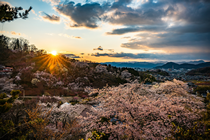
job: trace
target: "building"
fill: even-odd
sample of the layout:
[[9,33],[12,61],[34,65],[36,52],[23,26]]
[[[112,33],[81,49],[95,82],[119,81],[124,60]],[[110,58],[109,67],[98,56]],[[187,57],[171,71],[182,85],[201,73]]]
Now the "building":
[[6,67],[2,65],[0,65],[0,77],[6,77],[4,76],[9,77],[12,75],[13,69],[12,67]]

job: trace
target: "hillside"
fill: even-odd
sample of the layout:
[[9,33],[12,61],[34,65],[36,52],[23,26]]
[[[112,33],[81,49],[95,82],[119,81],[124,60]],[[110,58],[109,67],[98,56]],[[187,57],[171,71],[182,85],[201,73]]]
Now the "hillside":
[[210,62],[208,62],[197,64],[190,64],[186,63],[182,64],[178,64],[173,62],[169,62],[165,64],[164,65],[155,67],[157,69],[162,69],[160,68],[169,69],[169,68],[178,69],[182,68],[185,69],[195,69],[199,68],[208,67],[210,66]]
[[[86,61],[79,61],[65,56],[61,54],[57,55],[47,54],[44,50],[14,49],[4,48],[2,49],[11,52],[5,55],[9,58],[2,62],[1,69],[4,74],[5,69],[11,69],[13,73],[5,75],[1,75],[0,82],[0,125],[0,138],[7,139],[63,139],[78,140],[87,138],[91,138],[91,140],[98,139],[165,139],[169,138],[174,139],[178,136],[188,139],[196,138],[194,139],[208,138],[210,125],[206,125],[209,120],[209,111],[205,103],[209,102],[209,98],[203,102],[203,99],[188,93],[188,87],[186,83],[178,80],[168,81],[159,83],[147,84],[156,81],[151,73],[167,76],[169,74],[158,69],[144,72],[139,72],[132,68],[119,68],[109,65],[103,65]],[[201,119],[205,121],[195,125]],[[176,63],[168,63],[173,67]],[[205,117],[201,114],[207,114]]]
[[210,76],[210,67],[203,67],[205,68],[201,68],[193,70],[192,70],[186,73],[186,75],[192,75],[190,76],[199,75]]

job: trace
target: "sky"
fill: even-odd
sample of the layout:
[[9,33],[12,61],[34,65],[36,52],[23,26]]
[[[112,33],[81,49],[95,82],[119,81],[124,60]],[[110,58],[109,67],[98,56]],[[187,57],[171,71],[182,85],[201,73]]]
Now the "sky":
[[32,6],[32,10],[29,14],[27,19],[17,19],[10,22],[0,23],[0,33],[10,37],[17,38],[21,37],[29,40],[30,44],[34,44],[37,48],[45,50],[49,52],[55,50],[60,53],[65,54],[70,57],[81,60],[87,60],[95,62],[116,62],[139,61],[154,62],[159,61],[172,61],[176,62],[183,61],[201,60],[210,61],[210,1],[208,0],[97,0],[23,0],[6,0],[0,2],[0,4],[8,4],[13,7],[17,7],[21,6],[24,10]]

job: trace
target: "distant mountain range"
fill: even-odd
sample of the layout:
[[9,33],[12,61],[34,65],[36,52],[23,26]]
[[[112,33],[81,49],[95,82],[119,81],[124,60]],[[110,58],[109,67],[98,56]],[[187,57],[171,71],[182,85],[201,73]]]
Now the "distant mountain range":
[[102,63],[100,64],[105,64],[109,65],[110,64],[112,66],[121,67],[136,68],[143,68],[148,69],[153,68],[155,67],[164,65],[166,63],[156,62],[158,63],[153,62],[155,63],[149,62],[104,62],[106,63]]
[[112,66],[120,67],[137,68],[143,68],[147,69],[156,68],[164,68],[166,69],[174,67],[172,68],[177,69],[183,68],[188,69],[192,69],[192,68],[194,69],[199,68],[206,67],[210,66],[210,62],[206,62],[202,60],[198,60],[198,61],[180,62],[175,63],[173,62],[162,62],[164,61],[160,62],[105,62],[100,64],[105,64],[109,65],[110,64]]
[[191,64],[196,64],[205,63],[205,61],[203,60],[198,60],[196,61],[185,61],[177,62],[178,64],[182,64],[186,63]]
[[162,69],[160,68],[168,69],[169,68],[178,69],[182,68],[187,69],[196,69],[206,67],[210,67],[210,62],[206,62],[198,64],[188,64],[190,63],[178,64],[173,62],[169,62],[165,64],[164,65],[155,67],[157,69]]

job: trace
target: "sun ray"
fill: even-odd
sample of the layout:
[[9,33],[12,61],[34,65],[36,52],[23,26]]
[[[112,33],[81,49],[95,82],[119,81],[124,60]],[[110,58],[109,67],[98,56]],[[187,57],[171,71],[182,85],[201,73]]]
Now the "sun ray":
[[57,52],[55,50],[50,53],[55,56],[57,55]]
[[63,55],[60,54],[54,55],[51,53],[49,54],[44,54],[35,58],[35,60],[37,63],[37,70],[46,70],[52,74],[59,75],[60,72],[64,70],[63,68],[64,68],[68,71],[70,70],[69,67],[69,65],[71,65],[69,61],[68,62],[68,58]]

